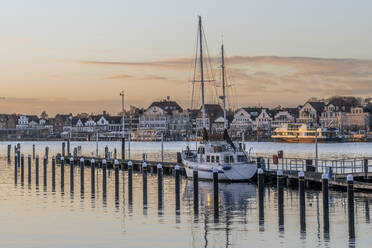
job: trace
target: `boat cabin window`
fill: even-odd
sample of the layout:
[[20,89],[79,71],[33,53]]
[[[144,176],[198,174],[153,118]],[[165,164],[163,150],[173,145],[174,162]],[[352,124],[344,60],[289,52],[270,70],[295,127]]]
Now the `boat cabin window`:
[[238,155],[237,157],[237,161],[240,162],[246,162],[246,157],[243,155]]
[[220,157],[218,156],[216,156],[216,163],[219,163],[220,161]]
[[198,150],[198,154],[204,154],[205,152],[205,148],[203,147],[199,147]]
[[230,156],[230,163],[234,163],[234,157],[232,156]]
[[214,163],[215,161],[215,156],[211,156],[211,162]]
[[224,156],[224,163],[229,163],[229,156]]
[[208,154],[206,157],[206,162],[210,162],[210,156]]

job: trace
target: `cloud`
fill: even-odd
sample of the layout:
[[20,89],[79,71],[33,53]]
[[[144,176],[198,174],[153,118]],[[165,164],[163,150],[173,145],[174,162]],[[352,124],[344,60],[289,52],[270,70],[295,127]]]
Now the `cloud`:
[[190,59],[180,58],[177,59],[163,60],[158,61],[142,62],[138,62],[116,61],[105,61],[85,60],[81,60],[73,61],[73,62],[81,64],[93,65],[104,66],[124,66],[145,67],[163,67],[167,68],[172,67],[181,67],[189,65],[190,61]]
[[[372,95],[372,60],[366,60],[343,58],[339,59],[329,58],[294,57],[262,56],[232,56],[226,58],[227,79],[234,87],[236,94],[232,95],[240,106],[255,105],[259,102],[263,105],[270,105],[294,106],[302,103],[311,97],[321,98],[336,95],[365,96]],[[161,98],[165,95],[171,95],[176,101],[185,102],[191,98],[191,94],[184,94],[191,91],[191,84],[188,80],[193,72],[191,66],[193,61],[189,58],[171,58],[163,60],[143,61],[111,61],[87,60],[69,61],[80,65],[91,66],[95,72],[110,70],[110,74],[104,77],[99,73],[98,79],[118,80],[126,90],[132,92],[133,99],[143,106],[149,103],[143,103],[141,96],[134,95],[140,90],[141,94],[146,95],[146,100],[150,101]],[[211,57],[212,69],[217,69],[221,58]],[[90,109],[99,105],[94,104],[90,106],[82,104]],[[156,81],[156,87],[147,85]],[[109,86],[113,88],[120,86],[113,84]],[[218,76],[215,83],[220,84]],[[221,72],[214,72],[217,77]]]
[[132,75],[124,74],[117,74],[115,75],[111,75],[104,78],[105,79],[123,79],[130,78],[134,77]]
[[144,76],[137,79],[144,80],[168,80],[168,78],[167,77],[152,75],[148,75]]

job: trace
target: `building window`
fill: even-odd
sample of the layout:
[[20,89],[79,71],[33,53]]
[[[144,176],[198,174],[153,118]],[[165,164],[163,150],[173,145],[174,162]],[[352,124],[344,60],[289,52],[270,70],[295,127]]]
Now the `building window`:
[[216,156],[216,163],[219,163],[220,157],[218,156]]
[[210,156],[208,154],[206,157],[206,162],[210,162]]
[[215,161],[215,157],[213,156],[211,156],[211,162],[214,163]]

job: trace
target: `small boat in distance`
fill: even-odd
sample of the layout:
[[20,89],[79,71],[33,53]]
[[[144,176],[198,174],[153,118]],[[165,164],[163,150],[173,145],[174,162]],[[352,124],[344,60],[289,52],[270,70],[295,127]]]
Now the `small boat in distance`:
[[243,142],[241,144],[233,143],[227,131],[225,83],[224,52],[224,45],[221,46],[221,50],[222,54],[221,58],[222,62],[222,82],[223,96],[219,97],[223,100],[224,114],[224,129],[223,140],[210,140],[207,130],[204,91],[204,85],[205,81],[203,71],[203,38],[201,18],[199,15],[198,32],[200,54],[199,52],[200,63],[200,81],[193,81],[201,83],[201,99],[202,105],[201,109],[202,115],[202,140],[196,150],[191,150],[188,146],[186,150],[181,152],[182,163],[184,164],[186,172],[188,178],[192,178],[194,169],[198,171],[198,178],[202,180],[213,180],[213,171],[218,171],[218,179],[222,181],[246,181],[251,179],[256,174],[257,166],[255,162],[251,161],[250,157],[245,151]]
[[301,143],[314,143],[317,138],[317,142],[343,142],[343,137],[339,133],[338,129],[332,129],[317,127],[319,128],[312,127],[308,124],[300,123],[283,123],[280,128],[275,128],[274,133],[271,137],[278,142]]

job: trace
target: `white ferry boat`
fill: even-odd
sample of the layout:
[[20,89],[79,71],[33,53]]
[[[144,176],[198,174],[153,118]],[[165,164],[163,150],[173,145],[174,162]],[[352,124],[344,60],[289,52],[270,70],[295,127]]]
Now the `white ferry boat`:
[[274,133],[271,137],[276,141],[280,142],[303,143],[314,143],[316,139],[318,143],[319,142],[342,142],[343,140],[342,136],[339,133],[338,129],[330,129],[318,127],[319,128],[312,127],[308,124],[298,123],[283,123],[280,128],[275,128]]
[[184,164],[186,172],[188,178],[192,178],[194,169],[198,171],[198,178],[202,180],[213,180],[213,170],[218,170],[218,179],[222,181],[246,181],[251,179],[256,174],[257,166],[255,162],[251,161],[250,157],[244,150],[244,144],[239,144],[233,143],[229,136],[227,131],[226,110],[225,82],[224,53],[224,49],[223,45],[221,46],[222,56],[222,82],[223,96],[219,97],[223,100],[224,110],[224,139],[219,141],[213,141],[209,140],[206,127],[206,117],[204,101],[204,82],[205,82],[203,74],[203,36],[202,30],[201,17],[199,16],[199,44],[200,52],[199,56],[200,60],[200,78],[202,95],[202,108],[203,140],[196,150],[190,150],[188,146],[181,154],[182,163]]

